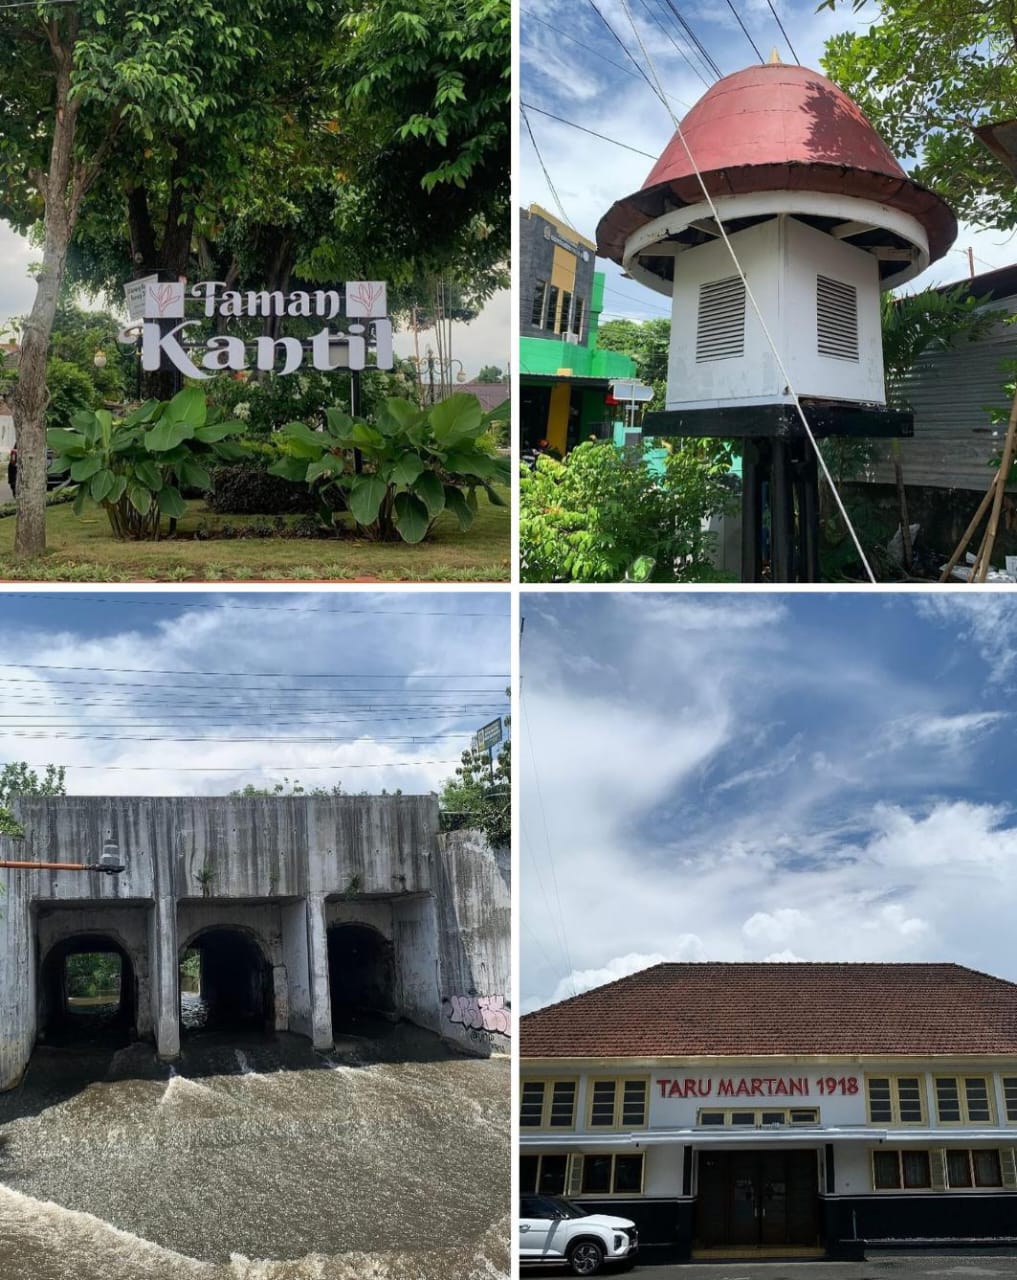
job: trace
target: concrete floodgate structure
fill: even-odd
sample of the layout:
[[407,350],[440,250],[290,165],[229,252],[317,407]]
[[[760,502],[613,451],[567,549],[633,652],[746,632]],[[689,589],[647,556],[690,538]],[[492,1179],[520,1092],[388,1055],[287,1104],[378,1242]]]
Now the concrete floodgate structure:
[[0,909],[0,1091],[18,1085],[37,1042],[70,1038],[80,1017],[67,1000],[66,963],[75,953],[115,953],[120,959],[120,996],[108,1018],[128,1040],[153,1040],[160,1059],[177,1059],[188,1020],[181,1001],[180,966],[186,954],[197,952],[200,972],[200,1026],[297,1033],[325,1052],[352,1018],[407,1020],[472,1054],[484,1056],[508,1048],[510,973],[508,864],[474,831],[440,834],[437,800],[431,796],[321,798],[71,797],[18,799],[12,809],[26,832],[23,840],[0,838],[0,858],[35,860],[96,860],[104,845],[114,844],[127,870],[116,876],[58,871],[2,871]]

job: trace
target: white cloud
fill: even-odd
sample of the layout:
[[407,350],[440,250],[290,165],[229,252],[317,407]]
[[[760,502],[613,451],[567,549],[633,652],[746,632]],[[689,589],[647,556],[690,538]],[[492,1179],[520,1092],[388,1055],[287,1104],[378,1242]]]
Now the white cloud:
[[[415,615],[381,619],[393,598],[371,594],[321,595],[271,592],[243,597],[243,609],[216,609],[217,596],[200,597],[180,612],[169,611],[154,627],[137,625],[138,611],[108,602],[102,637],[94,637],[95,621],[78,630],[75,595],[64,596],[56,629],[21,626],[14,596],[5,601],[0,640],[4,655],[5,715],[0,730],[0,760],[24,760],[37,770],[52,762],[68,765],[68,790],[73,794],[220,794],[248,785],[271,786],[287,777],[308,787],[341,783],[346,791],[428,793],[451,774],[475,727],[492,718],[504,697],[501,681],[472,681],[492,693],[465,693],[441,705],[423,696],[415,708],[404,705],[423,691],[447,686],[424,676],[451,672],[448,688],[466,688],[462,675],[508,670],[508,620],[429,616],[427,609],[452,612],[465,595],[417,594],[397,597]],[[477,593],[459,608],[501,609],[501,599]],[[235,672],[234,678],[155,674],[147,678],[142,672]],[[323,681],[293,679],[312,672],[336,673]],[[378,678],[337,678],[378,672]],[[363,612],[343,613],[344,601]],[[327,690],[352,689],[348,698]],[[256,673],[282,673],[266,680]]]
[[[527,1001],[540,1003],[567,992],[576,975],[610,976],[622,957],[674,957],[675,939],[695,938],[695,956],[715,960],[952,960],[1017,978],[1007,906],[1017,897],[1017,811],[987,764],[988,737],[1009,725],[1013,707],[1005,690],[993,695],[989,710],[976,705],[983,681],[968,665],[965,680],[929,681],[927,672],[939,662],[893,665],[887,654],[926,648],[937,630],[921,608],[902,607],[888,614],[878,646],[832,609],[824,625],[803,629],[803,598],[786,598],[784,615],[744,627],[722,625],[742,607],[740,596],[656,599],[618,594],[603,603],[552,607],[545,595],[528,612],[536,621],[524,652],[524,689],[535,763],[521,752],[524,828],[521,887],[524,934],[522,980]],[[600,664],[610,657],[611,677],[570,675],[569,657],[574,651]],[[532,875],[535,855],[547,885],[553,862],[559,893],[542,895]],[[540,776],[544,820],[535,818],[534,771]],[[551,629],[539,619],[550,607],[560,625]],[[703,627],[683,628],[681,616],[701,618]]]
[[561,980],[547,1003],[554,1003],[665,962],[702,961],[705,957],[701,940],[695,934],[683,934],[676,938],[667,953],[642,954],[631,953],[613,958],[598,968],[574,971]]
[[957,642],[960,647],[968,642],[987,667],[987,677],[990,683],[1004,683],[1017,665],[1017,642],[1014,635],[1017,612],[1013,598],[1007,592],[975,591],[960,593],[952,591],[945,594],[923,593],[915,597],[916,608],[922,616],[954,629],[957,633]]

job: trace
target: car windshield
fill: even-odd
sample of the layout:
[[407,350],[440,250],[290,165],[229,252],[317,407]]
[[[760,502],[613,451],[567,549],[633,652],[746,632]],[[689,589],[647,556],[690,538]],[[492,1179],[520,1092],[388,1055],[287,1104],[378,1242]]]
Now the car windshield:
[[579,1206],[565,1199],[555,1199],[554,1203],[563,1218],[579,1218],[588,1216],[587,1211]]

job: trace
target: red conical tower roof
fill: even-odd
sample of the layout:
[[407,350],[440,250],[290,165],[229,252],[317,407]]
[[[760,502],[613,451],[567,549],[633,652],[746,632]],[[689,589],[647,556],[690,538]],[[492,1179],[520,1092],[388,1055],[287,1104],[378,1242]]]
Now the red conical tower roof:
[[[928,236],[931,262],[943,256],[956,236],[956,219],[944,200],[908,177],[857,105],[829,79],[808,68],[777,63],[750,67],[717,81],[686,115],[681,130],[712,197],[781,190],[839,194],[872,200],[916,217]],[[676,132],[639,191],[615,203],[597,226],[598,254],[621,263],[626,240],[634,231],[672,208],[701,203],[704,197],[681,136]]]

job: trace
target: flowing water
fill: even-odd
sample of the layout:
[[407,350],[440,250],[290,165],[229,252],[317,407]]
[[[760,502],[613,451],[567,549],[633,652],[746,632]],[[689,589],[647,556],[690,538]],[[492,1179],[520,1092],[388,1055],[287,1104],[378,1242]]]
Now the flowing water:
[[402,1025],[375,1039],[347,1039],[333,1056],[324,1059],[297,1037],[201,1035],[185,1040],[183,1058],[173,1069],[157,1063],[149,1046],[38,1049],[22,1088],[0,1098],[0,1280],[422,1280],[495,1280],[509,1273],[509,1067],[506,1059],[476,1060],[454,1056],[427,1034]]

